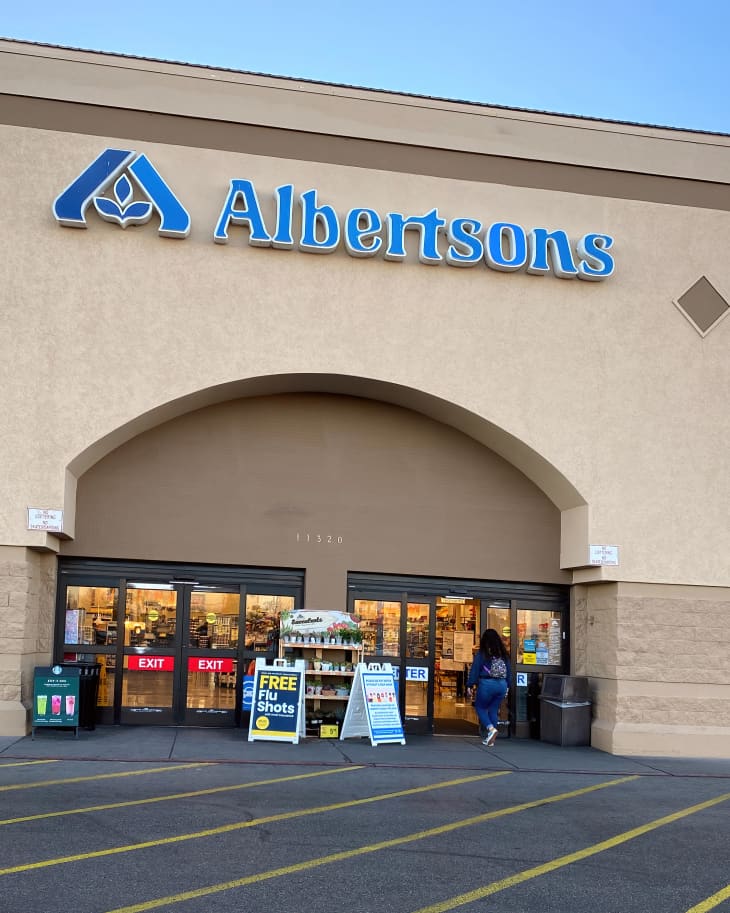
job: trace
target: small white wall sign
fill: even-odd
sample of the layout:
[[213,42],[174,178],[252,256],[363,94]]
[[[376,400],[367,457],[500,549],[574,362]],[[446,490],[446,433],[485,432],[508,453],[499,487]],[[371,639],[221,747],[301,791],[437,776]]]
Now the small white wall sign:
[[51,509],[28,508],[28,524],[27,528],[30,530],[39,530],[51,532],[63,532],[63,510]]
[[589,565],[594,566],[619,566],[619,547],[612,545],[589,545]]

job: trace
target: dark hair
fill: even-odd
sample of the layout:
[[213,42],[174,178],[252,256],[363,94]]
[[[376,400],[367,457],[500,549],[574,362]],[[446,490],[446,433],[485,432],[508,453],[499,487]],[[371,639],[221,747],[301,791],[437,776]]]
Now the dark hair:
[[499,658],[508,661],[509,657],[507,651],[501,638],[496,630],[492,628],[484,629],[480,642],[480,650],[486,659]]

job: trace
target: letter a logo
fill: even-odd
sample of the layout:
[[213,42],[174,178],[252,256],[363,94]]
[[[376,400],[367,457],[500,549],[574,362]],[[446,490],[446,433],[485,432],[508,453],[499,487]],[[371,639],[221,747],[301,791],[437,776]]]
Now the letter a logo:
[[[99,216],[124,228],[130,225],[147,223],[155,210],[160,218],[159,235],[172,238],[185,238],[190,230],[191,219],[188,213],[146,156],[132,151],[107,148],[54,200],[53,213],[58,223],[66,227],[87,228],[86,211],[92,201]],[[133,200],[135,185],[145,199]],[[111,185],[114,199],[102,195]]]

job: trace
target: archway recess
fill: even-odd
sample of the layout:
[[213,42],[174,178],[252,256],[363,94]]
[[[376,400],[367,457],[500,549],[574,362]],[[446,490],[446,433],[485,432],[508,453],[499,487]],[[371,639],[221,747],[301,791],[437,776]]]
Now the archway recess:
[[532,481],[563,513],[577,511],[582,514],[588,503],[570,480],[555,466],[534,449],[496,424],[456,403],[447,401],[424,391],[377,379],[356,376],[314,373],[272,374],[209,387],[166,402],[134,418],[88,446],[68,464],[69,483],[74,487],[76,479],[107,454],[130,439],[166,421],[207,406],[235,399],[287,393],[328,393],[346,395],[379,401],[412,410],[464,433],[502,457]]

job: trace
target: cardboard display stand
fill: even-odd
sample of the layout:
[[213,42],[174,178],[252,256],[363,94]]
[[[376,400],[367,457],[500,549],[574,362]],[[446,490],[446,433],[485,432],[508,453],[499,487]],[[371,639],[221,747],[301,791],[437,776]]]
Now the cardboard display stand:
[[402,722],[400,715],[393,669],[390,663],[361,663],[357,666],[350,697],[342,726],[341,739],[352,737],[365,736],[369,737],[372,745],[395,743],[405,744],[405,740]]
[[265,659],[259,658],[256,662],[253,687],[253,695],[248,736],[248,741],[261,740],[290,742],[296,744],[305,734],[304,692],[305,662],[297,659],[292,668],[285,660],[275,659],[272,665],[267,666]]

